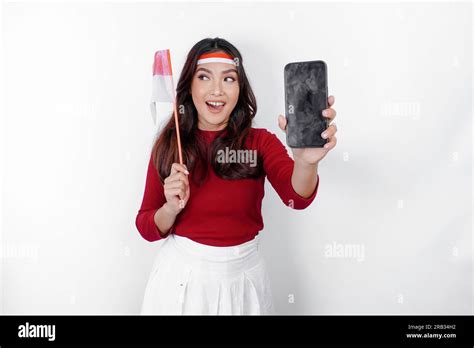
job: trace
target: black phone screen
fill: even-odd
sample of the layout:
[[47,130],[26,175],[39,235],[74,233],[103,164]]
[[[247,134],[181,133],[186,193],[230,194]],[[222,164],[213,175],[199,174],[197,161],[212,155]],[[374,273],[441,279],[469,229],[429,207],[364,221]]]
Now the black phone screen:
[[287,127],[286,131],[287,135],[287,144],[291,147],[323,147],[329,140],[321,137],[321,133],[326,130],[329,124],[329,120],[322,115],[322,111],[328,107],[327,67],[324,61],[319,60],[317,61],[295,62],[287,64],[284,69],[285,96]]

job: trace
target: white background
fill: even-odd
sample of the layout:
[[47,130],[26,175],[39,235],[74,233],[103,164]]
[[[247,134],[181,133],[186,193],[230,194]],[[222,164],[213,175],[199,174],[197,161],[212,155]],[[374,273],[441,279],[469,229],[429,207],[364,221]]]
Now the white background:
[[[149,155],[156,131],[149,112],[152,61],[155,50],[171,48],[176,83],[188,50],[201,38],[218,36],[227,39],[238,48],[259,104],[255,126],[270,129],[285,143],[284,133],[277,128],[277,115],[284,112],[283,67],[287,62],[320,59],[328,63],[329,92],[336,97],[338,144],[319,165],[320,187],[314,203],[306,210],[294,211],[284,205],[267,181],[263,210],[265,229],[261,231],[263,252],[268,264],[277,311],[283,314],[472,314],[472,5],[468,3],[239,3],[142,3],[62,4],[4,3],[3,8],[3,94],[1,139],[2,151],[2,201],[1,314],[138,314],[148,275],[161,242],[150,243],[142,239],[134,223],[142,198]],[[357,246],[365,252],[358,258],[329,256],[331,246]]]

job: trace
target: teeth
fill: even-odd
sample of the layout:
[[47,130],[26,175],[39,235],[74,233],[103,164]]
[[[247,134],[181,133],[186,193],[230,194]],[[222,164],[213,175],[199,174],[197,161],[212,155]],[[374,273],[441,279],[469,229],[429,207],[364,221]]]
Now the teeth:
[[207,102],[207,103],[212,105],[215,106],[221,106],[225,104],[222,102]]

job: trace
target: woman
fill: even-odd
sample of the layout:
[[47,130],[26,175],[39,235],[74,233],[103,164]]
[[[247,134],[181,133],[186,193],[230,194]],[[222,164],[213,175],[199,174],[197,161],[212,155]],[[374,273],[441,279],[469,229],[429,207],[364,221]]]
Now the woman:
[[[232,44],[221,38],[200,40],[190,51],[177,86],[177,103],[184,165],[179,165],[175,124],[172,116],[155,141],[149,163],[144,195],[141,207],[136,218],[137,230],[150,242],[165,239],[156,257],[146,288],[141,314],[275,314],[266,265],[258,250],[259,232],[263,227],[261,204],[264,194],[265,175],[284,203],[294,209],[304,209],[314,200],[319,185],[318,162],[336,145],[336,127],[332,124],[325,132],[330,141],[327,148],[292,149],[294,160],[290,158],[284,146],[274,134],[262,128],[251,128],[257,110],[255,98],[244,70],[241,54]],[[330,107],[323,114],[331,120],[335,118],[335,111]],[[286,119],[280,114],[279,127],[285,131]],[[335,102],[331,96],[328,101],[330,106]]]

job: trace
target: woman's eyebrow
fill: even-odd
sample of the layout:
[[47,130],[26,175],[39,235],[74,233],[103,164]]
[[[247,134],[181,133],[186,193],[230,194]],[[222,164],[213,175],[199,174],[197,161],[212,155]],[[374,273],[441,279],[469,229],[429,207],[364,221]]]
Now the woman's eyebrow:
[[[200,70],[202,70],[211,74],[213,74],[213,72],[211,70],[204,68],[201,67],[197,69],[196,72]],[[226,74],[224,73],[233,72],[237,73],[237,70],[235,69],[226,69],[228,70],[224,70],[220,73]]]

